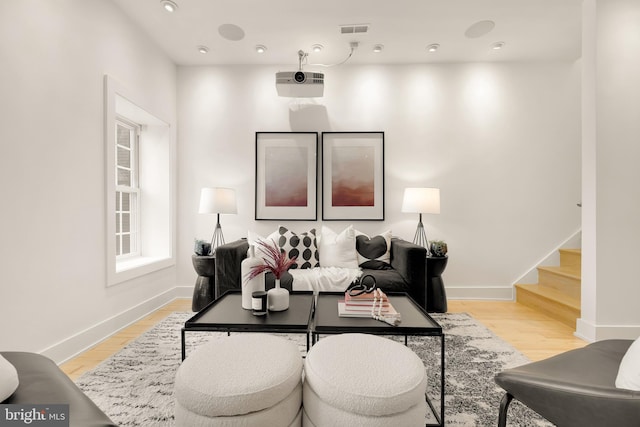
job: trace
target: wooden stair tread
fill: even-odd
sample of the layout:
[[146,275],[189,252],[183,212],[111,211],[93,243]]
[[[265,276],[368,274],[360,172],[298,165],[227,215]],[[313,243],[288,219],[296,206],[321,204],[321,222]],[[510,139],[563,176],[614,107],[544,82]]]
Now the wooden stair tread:
[[559,249],[559,252],[563,252],[570,253],[578,255],[581,255],[581,249]]
[[515,286],[520,289],[540,296],[579,311],[581,310],[581,301],[553,288],[536,284],[516,284]]
[[560,266],[538,266],[538,284],[515,284],[516,301],[537,311],[547,315],[573,328],[577,327],[576,322],[581,313],[581,249],[559,249],[560,259]]
[[574,269],[570,267],[560,266],[542,266],[537,268],[539,270],[543,270],[550,273],[576,280],[581,281],[581,274],[577,273]]

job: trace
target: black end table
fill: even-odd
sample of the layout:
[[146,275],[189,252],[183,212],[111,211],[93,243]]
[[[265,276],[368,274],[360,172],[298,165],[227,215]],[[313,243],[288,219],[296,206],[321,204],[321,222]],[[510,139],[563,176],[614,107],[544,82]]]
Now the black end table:
[[428,312],[436,312],[443,313],[447,312],[447,299],[443,281],[441,276],[447,266],[448,257],[439,257],[427,256],[426,288],[427,298],[426,308]]
[[204,256],[196,255],[192,255],[192,262],[195,270],[198,275],[193,292],[192,305],[192,311],[197,312],[201,310],[215,299],[215,255]]

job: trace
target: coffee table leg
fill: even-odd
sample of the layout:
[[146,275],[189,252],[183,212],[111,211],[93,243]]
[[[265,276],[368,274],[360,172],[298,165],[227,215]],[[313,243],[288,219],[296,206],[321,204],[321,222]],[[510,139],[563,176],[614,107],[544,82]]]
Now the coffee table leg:
[[445,416],[445,336],[444,333],[441,337],[441,406],[440,410],[441,412],[441,426],[445,426],[445,420],[444,422]]
[[427,393],[425,393],[425,398],[427,402],[432,414],[436,419],[437,423],[433,424],[426,423],[426,427],[443,427],[445,424],[444,417],[445,419],[445,350],[445,334],[440,335],[441,343],[441,373],[440,396],[440,417],[436,412],[436,410]]
[[181,346],[182,360],[183,362],[186,356],[185,343],[185,330],[183,327],[181,330]]

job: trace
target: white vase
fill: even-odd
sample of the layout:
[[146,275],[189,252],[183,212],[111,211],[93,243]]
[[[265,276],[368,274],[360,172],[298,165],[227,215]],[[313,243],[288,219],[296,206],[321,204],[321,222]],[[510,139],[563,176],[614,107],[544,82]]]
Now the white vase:
[[289,291],[286,289],[280,287],[280,279],[275,278],[275,287],[267,291],[267,303],[269,311],[283,311],[289,309]]
[[263,273],[249,280],[248,277],[253,267],[258,266],[263,264],[263,260],[255,256],[255,249],[254,245],[250,245],[247,258],[242,261],[241,266],[241,273],[242,287],[241,291],[242,295],[242,309],[252,310],[252,293],[255,291],[265,291],[265,278]]

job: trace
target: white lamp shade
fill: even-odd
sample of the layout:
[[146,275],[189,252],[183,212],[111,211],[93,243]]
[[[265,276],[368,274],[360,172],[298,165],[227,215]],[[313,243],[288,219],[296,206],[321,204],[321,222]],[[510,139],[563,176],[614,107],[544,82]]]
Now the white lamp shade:
[[212,214],[237,214],[237,207],[235,190],[228,188],[202,188],[199,209],[199,213]]
[[402,212],[411,213],[421,213],[440,214],[440,190],[437,188],[405,188],[402,207]]

